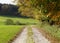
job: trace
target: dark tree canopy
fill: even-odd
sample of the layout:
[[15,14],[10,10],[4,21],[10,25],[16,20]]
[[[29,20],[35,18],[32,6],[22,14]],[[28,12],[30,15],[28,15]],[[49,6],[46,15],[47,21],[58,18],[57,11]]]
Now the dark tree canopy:
[[0,15],[15,15],[13,16],[18,15],[18,7],[16,5],[6,4],[0,4]]

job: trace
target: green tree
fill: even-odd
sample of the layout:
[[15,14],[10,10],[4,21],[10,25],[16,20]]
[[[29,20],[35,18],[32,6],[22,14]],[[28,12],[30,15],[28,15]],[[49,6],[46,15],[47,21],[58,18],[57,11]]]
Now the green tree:
[[[17,1],[17,5],[20,6],[19,11],[20,12],[22,12],[22,14],[27,16],[30,17],[37,18],[35,19],[40,18],[38,19],[43,18],[48,19],[48,17],[50,21],[51,20],[55,21],[60,17],[59,14],[56,13],[58,13],[60,6],[60,0],[15,0]],[[37,9],[37,10],[36,11],[36,9]],[[56,16],[57,14],[57,17]],[[59,17],[58,18],[58,16],[59,16]]]

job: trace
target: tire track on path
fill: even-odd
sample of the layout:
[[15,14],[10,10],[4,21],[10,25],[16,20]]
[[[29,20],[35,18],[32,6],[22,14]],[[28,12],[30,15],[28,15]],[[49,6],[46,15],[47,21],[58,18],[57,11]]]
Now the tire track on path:
[[52,43],[50,41],[43,36],[41,32],[39,32],[37,28],[33,28],[32,26],[33,36],[35,43]]
[[26,43],[27,35],[27,26],[22,32],[16,39],[17,40],[15,40],[11,43]]

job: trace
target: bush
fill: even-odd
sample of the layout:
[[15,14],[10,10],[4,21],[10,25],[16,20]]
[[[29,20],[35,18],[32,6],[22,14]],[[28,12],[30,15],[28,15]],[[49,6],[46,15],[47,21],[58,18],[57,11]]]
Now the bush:
[[18,20],[15,24],[16,25],[26,25],[24,23],[20,23]]
[[6,25],[14,25],[14,23],[12,19],[8,19],[5,21]]
[[14,24],[16,25],[20,25],[20,22],[18,21]]

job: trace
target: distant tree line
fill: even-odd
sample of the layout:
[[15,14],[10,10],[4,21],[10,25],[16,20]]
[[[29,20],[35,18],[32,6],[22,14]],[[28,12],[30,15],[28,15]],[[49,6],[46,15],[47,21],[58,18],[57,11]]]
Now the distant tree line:
[[19,12],[18,14],[18,9],[19,7],[15,5],[7,4],[1,4],[0,2],[0,15],[7,16],[21,16]]

